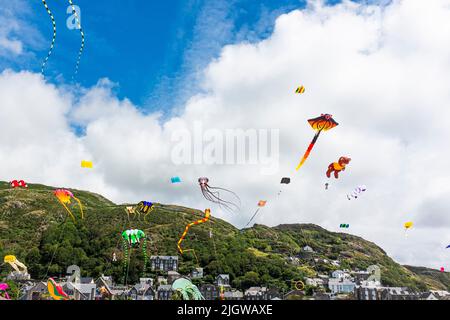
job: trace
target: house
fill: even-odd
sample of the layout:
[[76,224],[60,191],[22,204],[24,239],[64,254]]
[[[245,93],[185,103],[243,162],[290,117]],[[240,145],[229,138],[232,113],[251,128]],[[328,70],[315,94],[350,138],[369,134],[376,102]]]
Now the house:
[[434,294],[437,298],[441,300],[446,297],[449,297],[450,295],[450,293],[448,291],[436,290],[431,290],[430,292]]
[[363,281],[367,281],[371,274],[370,272],[364,271],[355,271],[354,273],[353,271],[353,276],[357,284],[361,284]]
[[149,278],[140,278],[140,283],[135,285],[131,289],[128,293],[128,296],[133,300],[155,300],[156,296],[155,291],[153,288],[153,279]]
[[342,270],[335,270],[337,271],[333,271],[331,277],[335,279],[343,279],[348,278],[351,276],[348,273]]
[[220,274],[216,277],[215,284],[220,287],[222,286],[225,287],[230,287],[230,282],[229,275],[227,274]]
[[81,283],[77,283],[75,284],[71,284],[73,287],[73,296],[75,300],[95,300],[96,296],[96,284],[94,283],[84,283],[86,284]]
[[356,285],[354,282],[346,278],[331,278],[328,283],[328,287],[332,293],[336,294],[343,293],[353,293]]
[[382,288],[380,282],[376,281],[362,281],[360,285],[355,286],[354,292],[354,296],[356,300],[380,300],[379,293],[379,292]]
[[34,285],[29,288],[26,295],[26,300],[48,300],[49,298],[44,295],[48,295],[47,282],[41,281]]
[[314,253],[314,251],[310,246],[306,245],[307,246],[303,247],[303,251],[306,252],[310,253]]
[[181,276],[178,272],[174,271],[168,271],[168,276],[167,280],[168,284],[172,284],[175,280],[179,279]]
[[114,298],[112,291],[113,284],[112,277],[107,277],[103,275],[102,274],[95,282],[97,288],[96,291],[96,300],[109,300]]
[[160,300],[170,300],[172,296],[173,291],[171,285],[160,285],[157,290],[157,299]]
[[243,300],[244,298],[244,294],[242,291],[234,290],[230,290],[232,291],[228,291],[224,292],[224,299],[227,300]]
[[218,300],[220,295],[220,291],[219,287],[213,284],[202,284],[200,287],[200,291],[205,299],[206,300]]
[[245,300],[271,300],[275,298],[279,298],[282,296],[281,295],[278,290],[274,288],[260,287],[252,287],[247,290],[246,290],[244,294]]
[[192,279],[196,279],[203,278],[203,268],[195,268],[195,269],[191,271],[191,275],[190,275]]
[[151,270],[154,271],[168,272],[169,271],[178,271],[178,256],[151,256],[150,259]]
[[305,284],[309,286],[316,287],[323,287],[324,285],[324,280],[320,278],[306,278],[305,280]]
[[419,299],[422,300],[440,300],[436,295],[431,292],[424,292],[419,294]]
[[418,300],[419,296],[415,293],[410,291],[409,289],[400,287],[386,287],[381,289],[380,295],[380,300]]

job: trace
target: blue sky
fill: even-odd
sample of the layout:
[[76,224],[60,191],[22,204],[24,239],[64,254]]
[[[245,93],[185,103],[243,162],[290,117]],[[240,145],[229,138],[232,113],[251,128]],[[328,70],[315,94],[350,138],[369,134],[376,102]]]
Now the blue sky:
[[[105,77],[118,84],[116,91],[119,98],[126,97],[144,109],[152,110],[157,109],[165,110],[181,102],[195,89],[195,73],[217,56],[224,45],[240,41],[256,41],[269,35],[272,31],[276,17],[283,13],[304,6],[304,2],[297,0],[234,0],[218,1],[196,0],[147,1],[137,0],[120,1],[116,0],[104,1],[77,0],[73,3],[81,7],[82,25],[86,35],[86,44],[79,71],[75,81],[85,87],[89,87],[97,83],[98,79]],[[1,10],[9,12],[26,26],[16,35],[25,45],[24,50],[28,53],[14,60],[0,57],[0,68],[25,69],[39,72],[42,60],[46,55],[52,36],[52,24],[40,0],[22,0],[12,4],[2,0]],[[57,37],[55,49],[46,70],[46,80],[54,82],[71,83],[80,42],[79,30],[69,30],[66,26],[68,1],[46,0],[54,15],[57,25]]]

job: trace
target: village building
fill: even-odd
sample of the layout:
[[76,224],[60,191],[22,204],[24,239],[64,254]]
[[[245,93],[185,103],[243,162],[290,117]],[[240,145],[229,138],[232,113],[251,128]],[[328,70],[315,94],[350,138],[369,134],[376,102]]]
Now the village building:
[[178,256],[151,256],[150,259],[151,270],[154,271],[166,272],[171,271],[178,271]]

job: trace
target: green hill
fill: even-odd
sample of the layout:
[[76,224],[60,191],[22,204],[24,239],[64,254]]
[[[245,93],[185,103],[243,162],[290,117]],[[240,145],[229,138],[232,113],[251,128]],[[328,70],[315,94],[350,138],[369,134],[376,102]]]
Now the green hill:
[[[81,267],[83,276],[113,275],[117,283],[124,282],[122,265],[121,232],[129,228],[143,229],[148,237],[148,255],[178,255],[177,243],[187,224],[203,217],[203,212],[178,206],[157,204],[146,220],[132,216],[129,223],[125,209],[126,205],[117,205],[97,194],[71,189],[75,196],[81,200],[86,218],[73,223],[64,209],[52,193],[55,188],[41,185],[29,185],[29,189],[11,189],[8,183],[0,182],[0,257],[9,254],[15,255],[28,266],[33,279],[45,279],[50,276],[64,275],[67,266],[75,264]],[[396,263],[378,246],[359,237],[347,234],[333,233],[314,225],[282,225],[271,228],[260,224],[241,231],[223,220],[212,217],[209,222],[192,227],[182,245],[184,249],[194,249],[200,266],[204,268],[206,276],[202,281],[211,282],[218,273],[229,273],[233,286],[242,289],[257,285],[272,285],[288,291],[292,280],[299,279],[319,273],[326,273],[339,268],[321,260],[340,260],[341,268],[364,269],[376,263],[381,267],[383,284],[391,286],[407,286],[413,289],[424,290],[428,288],[439,289],[449,289],[449,278],[434,277],[432,282],[428,275],[424,275],[411,268],[406,268]],[[135,281],[142,275],[143,257],[139,250],[132,250],[127,283]],[[179,273],[187,274],[198,264],[192,251],[187,251],[180,259]],[[298,264],[289,263],[288,258],[302,253],[302,248],[307,244],[316,252],[311,256],[301,256]],[[0,268],[0,279],[10,271],[6,265]],[[80,212],[75,202],[70,208],[78,218]],[[117,262],[112,261],[113,252],[117,257]]]

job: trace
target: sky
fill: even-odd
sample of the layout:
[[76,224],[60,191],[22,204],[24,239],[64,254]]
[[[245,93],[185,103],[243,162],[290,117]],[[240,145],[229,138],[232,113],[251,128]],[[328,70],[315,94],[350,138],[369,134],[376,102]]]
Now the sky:
[[[59,6],[60,1],[47,0],[57,22],[56,46],[44,74],[40,74],[41,65],[50,45],[52,34],[51,22],[40,1],[0,1],[0,180],[24,179],[28,182],[97,192],[118,203],[132,203],[144,200],[212,210],[212,214],[242,228],[254,213],[259,200],[269,200],[253,222],[273,226],[283,223],[314,223],[337,233],[341,223],[351,224],[347,231],[380,245],[398,263],[450,269],[450,205],[449,201],[448,138],[450,131],[450,57],[450,0],[366,1],[362,2],[284,1],[170,1],[126,1],[78,1],[86,43],[78,75],[73,75],[80,42],[79,31],[66,28],[67,6]],[[221,157],[232,153],[223,137],[228,130],[250,130],[257,134],[259,156],[254,163],[222,162]],[[196,179],[207,176],[211,185],[229,189],[238,194],[242,202],[240,211],[230,213],[203,198]],[[331,113],[340,126],[321,134],[309,158],[298,172],[295,168],[315,133],[306,121],[323,113]],[[325,178],[325,170],[341,156],[353,158],[338,180]],[[346,195],[363,183],[368,190],[357,199],[348,200]],[[80,160],[93,160],[94,168],[90,170],[80,168]],[[306,93],[298,96],[293,92],[298,85],[305,85]],[[280,178],[292,177],[291,185],[279,186]],[[175,185],[170,183],[171,176],[180,176],[183,182]],[[402,225],[412,220],[415,226],[406,233]]]

